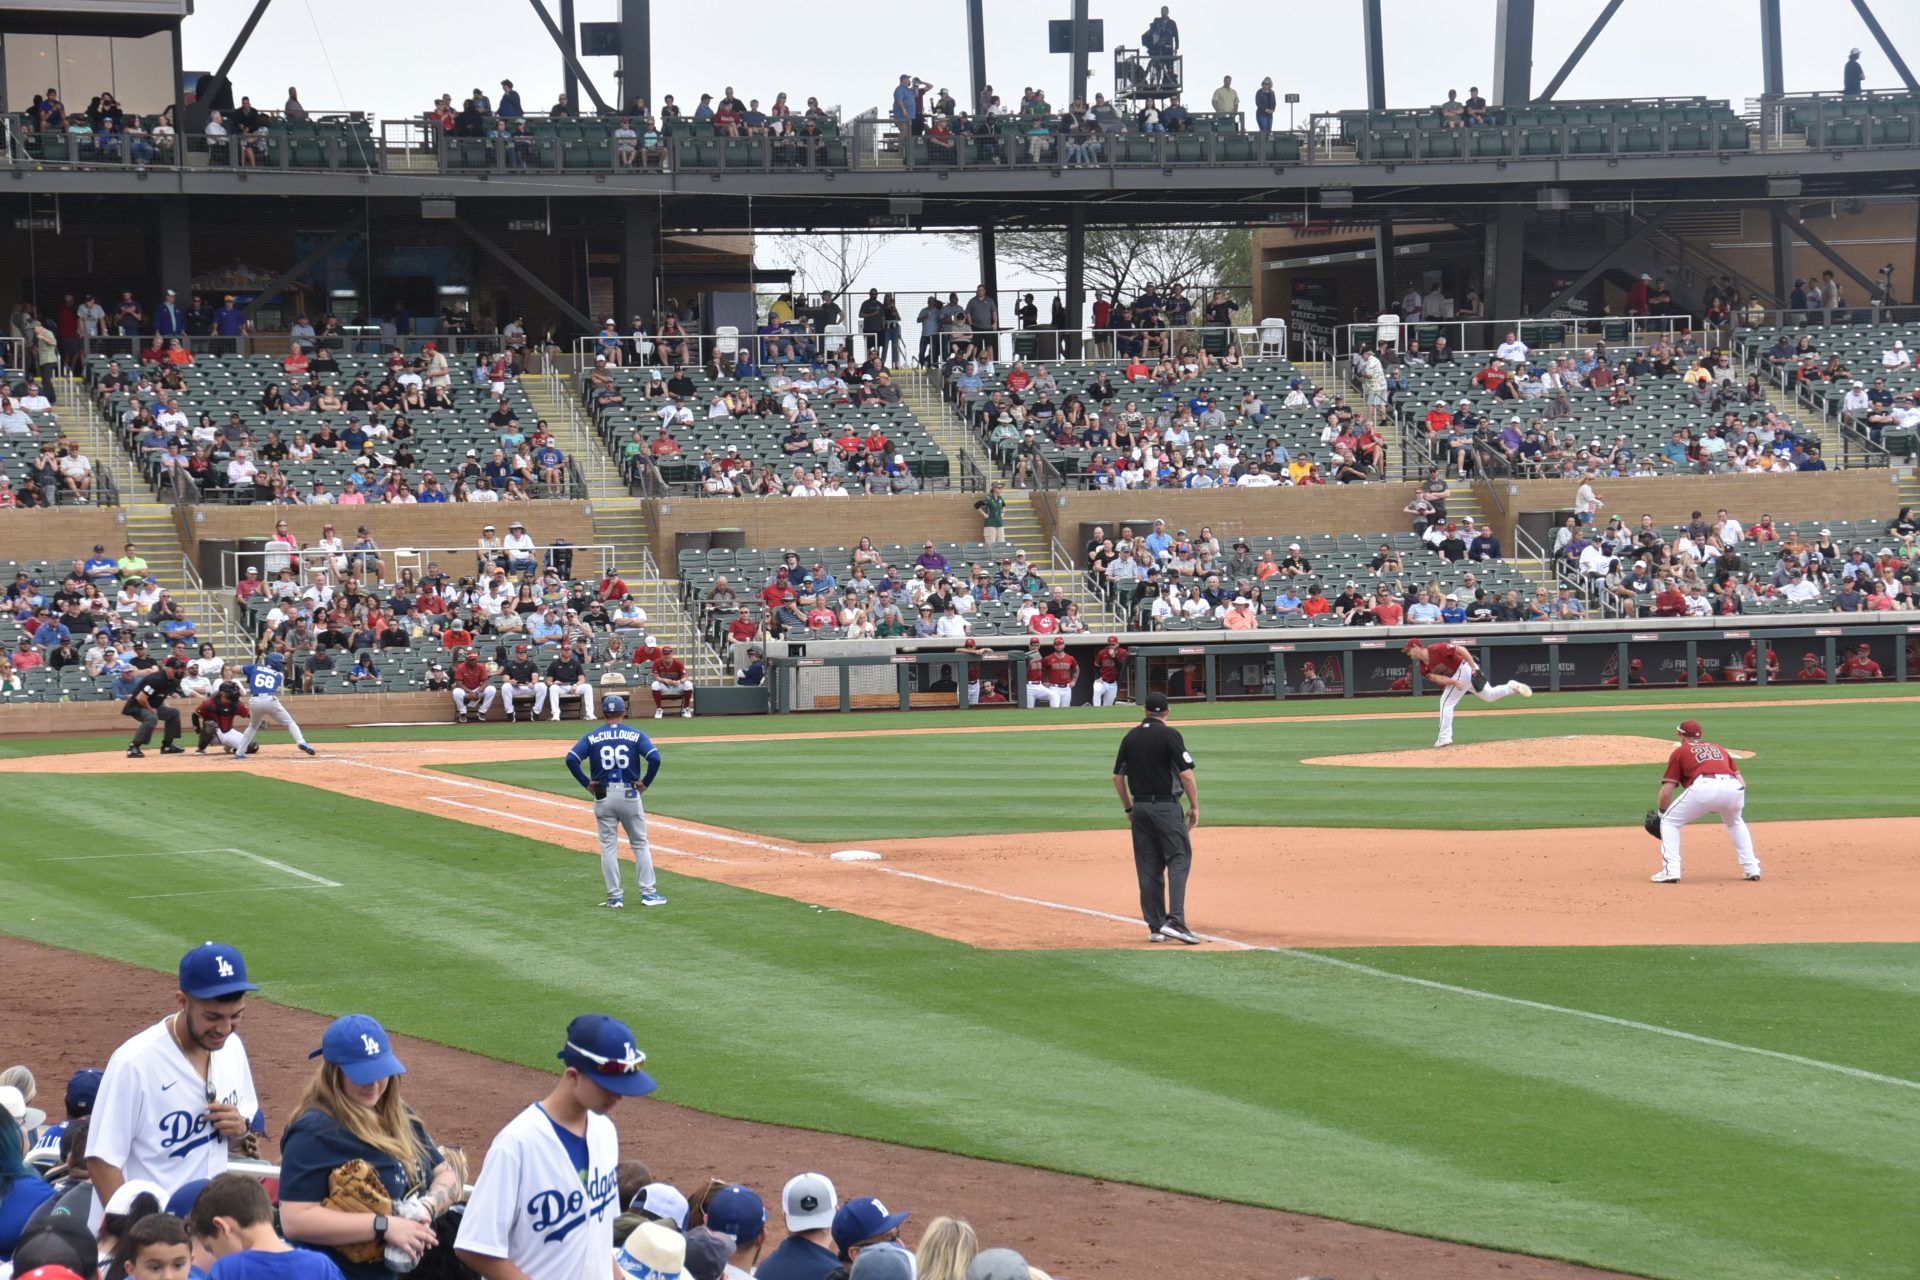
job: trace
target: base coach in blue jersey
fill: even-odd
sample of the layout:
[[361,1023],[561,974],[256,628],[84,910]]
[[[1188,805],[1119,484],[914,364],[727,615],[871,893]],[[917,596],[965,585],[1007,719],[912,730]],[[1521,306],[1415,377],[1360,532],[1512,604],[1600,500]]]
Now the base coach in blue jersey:
[[621,696],[609,696],[604,705],[606,723],[582,736],[566,756],[567,766],[579,782],[593,794],[606,899],[601,905],[616,909],[624,907],[618,858],[619,832],[624,827],[633,853],[641,906],[663,906],[667,900],[657,892],[642,797],[659,772],[662,755],[646,734],[625,723],[628,706]]

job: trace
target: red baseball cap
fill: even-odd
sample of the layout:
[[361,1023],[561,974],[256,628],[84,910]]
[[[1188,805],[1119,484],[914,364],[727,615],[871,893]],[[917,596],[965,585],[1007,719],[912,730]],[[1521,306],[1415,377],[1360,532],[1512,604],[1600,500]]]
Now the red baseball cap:
[[1677,727],[1676,734],[1682,737],[1700,737],[1703,733],[1702,727],[1699,722],[1692,720],[1682,721]]
[[1409,638],[1403,645],[1403,652],[1407,652],[1416,647],[1425,648],[1425,643],[1422,639],[1416,638]]
[[1110,645],[1115,645],[1119,643],[1119,637],[1116,635],[1111,635],[1107,637],[1107,643]]

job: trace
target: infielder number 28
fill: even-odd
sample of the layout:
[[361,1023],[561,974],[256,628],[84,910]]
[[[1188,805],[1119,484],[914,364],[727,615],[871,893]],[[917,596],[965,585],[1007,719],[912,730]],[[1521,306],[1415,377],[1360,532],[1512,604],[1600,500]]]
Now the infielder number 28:
[[608,744],[599,747],[599,759],[602,771],[610,773],[627,769],[630,764],[630,750],[625,744]]

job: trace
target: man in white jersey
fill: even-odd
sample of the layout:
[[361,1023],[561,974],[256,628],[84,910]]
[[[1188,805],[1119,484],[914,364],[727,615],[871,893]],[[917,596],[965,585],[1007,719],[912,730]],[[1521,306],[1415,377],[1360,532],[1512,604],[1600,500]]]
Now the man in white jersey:
[[93,1107],[86,1149],[88,1171],[96,1194],[90,1217],[96,1230],[104,1205],[124,1181],[143,1178],[172,1193],[192,1180],[216,1177],[227,1168],[229,1152],[265,1129],[247,1055],[236,1029],[249,993],[256,990],[238,950],[210,941],[187,952],[180,961],[177,1011],[123,1043],[109,1059]]
[[305,739],[301,729],[279,699],[286,686],[284,653],[272,652],[267,655],[263,663],[246,665],[241,668],[249,694],[249,724],[239,746],[232,759],[244,760],[252,748],[262,723],[270,717],[286,728],[301,751],[311,756],[318,753]]
[[614,1224],[620,1212],[617,1133],[608,1115],[621,1098],[653,1093],[657,1083],[641,1069],[645,1059],[627,1025],[608,1015],[588,1013],[572,1020],[559,1058],[567,1065],[562,1077],[547,1097],[523,1110],[497,1134],[490,1146],[455,1240],[456,1255],[485,1280],[594,1280],[595,1275],[621,1280],[614,1259]]

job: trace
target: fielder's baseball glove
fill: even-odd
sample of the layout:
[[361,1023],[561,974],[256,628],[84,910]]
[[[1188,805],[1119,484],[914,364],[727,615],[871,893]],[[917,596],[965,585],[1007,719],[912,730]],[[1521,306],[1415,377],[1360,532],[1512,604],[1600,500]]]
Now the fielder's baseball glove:
[[597,800],[606,798],[607,792],[607,785],[605,781],[596,779],[588,786],[593,797]]
[[1649,835],[1657,839],[1661,837],[1661,813],[1657,810],[1651,809],[1646,812],[1642,825]]
[[[329,1192],[322,1205],[349,1213],[393,1214],[393,1202],[384,1185],[368,1161],[357,1158],[336,1168],[329,1175]],[[370,1240],[336,1247],[342,1256],[355,1263],[379,1263],[385,1261],[385,1247],[380,1243]]]

